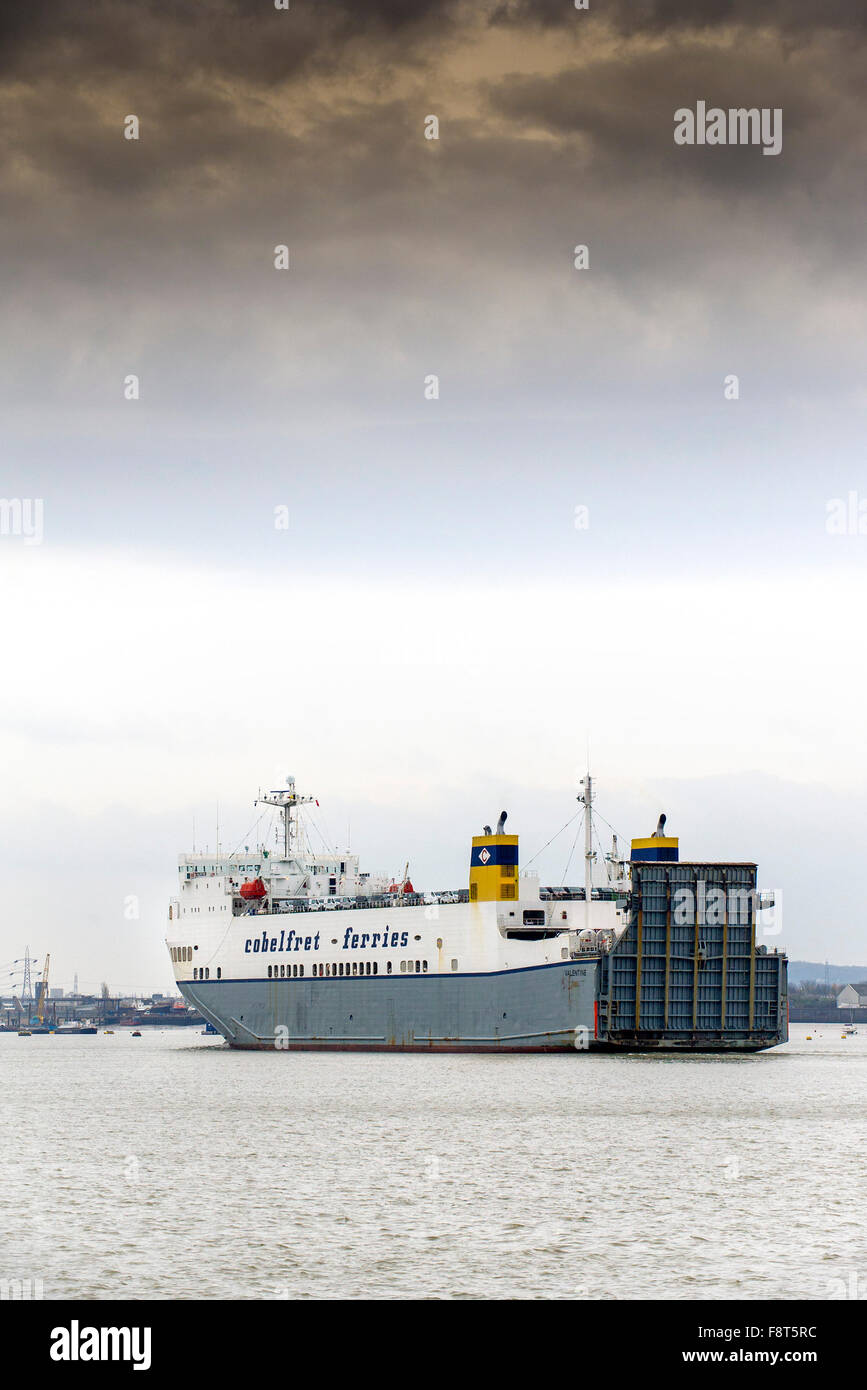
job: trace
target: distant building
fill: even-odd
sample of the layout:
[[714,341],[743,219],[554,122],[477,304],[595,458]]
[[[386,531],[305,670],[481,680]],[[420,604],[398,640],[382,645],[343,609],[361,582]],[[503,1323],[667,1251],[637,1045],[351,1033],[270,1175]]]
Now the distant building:
[[50,999],[55,1000],[60,999],[64,997],[64,988],[58,988],[52,985],[49,989],[49,995]]
[[837,1008],[842,1009],[867,1008],[867,981],[855,985],[847,983],[837,996]]

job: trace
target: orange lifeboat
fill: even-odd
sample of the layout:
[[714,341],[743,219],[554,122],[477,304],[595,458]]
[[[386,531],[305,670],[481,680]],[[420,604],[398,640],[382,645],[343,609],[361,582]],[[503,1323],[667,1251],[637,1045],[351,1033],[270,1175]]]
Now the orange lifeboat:
[[264,898],[267,894],[267,890],[261,878],[251,881],[246,881],[240,885],[240,894],[243,899],[248,900],[258,900]]

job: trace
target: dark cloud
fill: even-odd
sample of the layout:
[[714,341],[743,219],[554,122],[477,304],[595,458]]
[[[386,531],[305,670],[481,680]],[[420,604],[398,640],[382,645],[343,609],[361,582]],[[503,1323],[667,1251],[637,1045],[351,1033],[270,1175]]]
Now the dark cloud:
[[492,11],[491,24],[520,27],[534,26],[563,28],[597,24],[611,25],[623,34],[649,36],[680,30],[698,31],[737,27],[759,30],[770,29],[786,33],[799,31],[840,30],[861,33],[867,30],[867,11],[860,0],[767,0],[758,6],[753,0],[603,0],[592,0],[588,11],[576,11],[570,0],[502,0]]
[[169,7],[157,0],[35,0],[26,6],[5,6],[0,17],[0,74],[28,73],[35,79],[63,73],[71,85],[96,72],[169,74],[193,77],[199,74],[235,74],[266,84],[280,82],[314,63],[329,69],[346,61],[346,45],[361,37],[369,44],[386,44],[399,37],[405,61],[414,39],[445,37],[454,23],[455,0],[371,0],[360,6],[348,0],[292,0],[289,11],[277,11],[268,0],[178,0]]
[[[695,182],[754,191],[772,200],[785,184],[823,182],[849,151],[849,140],[839,140],[838,132],[857,120],[857,107],[841,93],[828,102],[829,55],[811,48],[781,63],[777,43],[765,35],[734,62],[722,58],[717,48],[686,39],[671,47],[639,46],[547,76],[512,73],[487,87],[490,107],[510,122],[514,133],[542,130],[580,153],[608,184],[626,179],[642,184],[662,178],[681,185]],[[765,157],[757,146],[681,147],[674,144],[674,112],[682,107],[694,109],[698,100],[720,108],[763,107],[782,110],[783,153]],[[859,50],[839,63],[838,76],[867,78],[867,54]]]
[[[205,7],[116,4],[59,8],[38,4],[9,22],[7,54],[16,78],[0,83],[0,152],[8,199],[0,236],[8,268],[6,397],[98,414],[109,399],[106,432],[125,431],[130,416],[112,394],[126,371],[141,369],[149,404],[186,420],[316,418],[320,411],[382,414],[418,406],[420,377],[439,368],[450,378],[444,400],[468,410],[514,400],[544,412],[575,400],[654,395],[719,371],[725,342],[773,389],[784,389],[793,354],[809,334],[815,374],[835,390],[859,377],[858,359],[836,331],[841,305],[855,313],[862,258],[858,172],[864,140],[859,119],[866,50],[816,27],[792,46],[764,22],[746,44],[740,31],[705,35],[685,24],[686,6],[655,7],[673,33],[617,35],[599,9],[593,30],[575,10],[573,40],[544,29],[541,5],[506,35],[495,10],[455,4],[314,5],[295,0],[289,13],[225,0]],[[673,142],[673,110],[699,98],[724,105],[783,106],[784,154],[772,160],[755,148],[680,149]],[[571,267],[571,248],[590,242],[592,274],[582,280]],[[291,246],[292,272],[281,279],[273,270],[273,247]],[[139,143],[122,140],[122,118],[132,110],[143,119]],[[439,143],[423,140],[423,116],[433,110],[443,119]],[[738,6],[697,7],[708,21]],[[689,337],[688,363],[676,375],[674,363]]]

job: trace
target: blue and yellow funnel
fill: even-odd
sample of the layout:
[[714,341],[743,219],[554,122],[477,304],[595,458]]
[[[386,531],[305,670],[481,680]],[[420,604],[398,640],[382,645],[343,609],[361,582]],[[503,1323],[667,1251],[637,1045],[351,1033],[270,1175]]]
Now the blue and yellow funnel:
[[664,831],[666,816],[661,813],[656,832],[650,837],[631,840],[631,862],[679,862],[679,841],[677,837],[665,836]]
[[469,883],[469,902],[496,901],[515,901],[518,896],[518,836],[502,833],[506,815],[503,811],[494,834],[486,825],[484,835],[472,837]]

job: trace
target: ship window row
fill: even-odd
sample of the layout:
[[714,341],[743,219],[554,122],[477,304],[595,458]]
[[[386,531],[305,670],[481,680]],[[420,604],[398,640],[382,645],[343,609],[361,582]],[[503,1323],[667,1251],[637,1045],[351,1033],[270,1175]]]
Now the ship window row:
[[[193,980],[205,980],[210,978],[210,971],[208,967],[203,967],[199,968],[194,968],[193,975]],[[217,978],[220,978],[221,971],[218,967],[217,972]]]
[[[379,965],[377,961],[357,962],[316,963],[312,967],[312,975],[319,978],[377,976],[379,972]],[[268,965],[268,979],[299,978],[304,977],[304,965],[294,964]],[[429,964],[426,960],[400,961],[400,973],[427,973]],[[393,973],[392,961],[387,961],[385,974],[390,975]],[[457,961],[452,961],[452,969],[457,969]]]
[[189,962],[192,958],[192,948],[188,946],[182,947],[170,947],[171,958],[174,963]]

